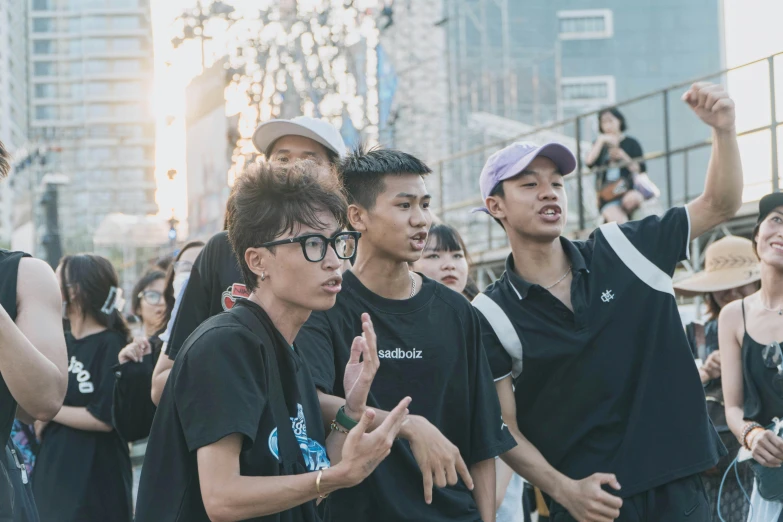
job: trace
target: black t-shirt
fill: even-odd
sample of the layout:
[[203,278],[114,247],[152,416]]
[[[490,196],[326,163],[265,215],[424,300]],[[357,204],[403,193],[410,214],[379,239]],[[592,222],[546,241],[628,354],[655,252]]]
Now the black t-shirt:
[[227,232],[223,231],[213,236],[207,243],[197,258],[192,269],[188,283],[176,316],[171,335],[167,347],[167,354],[173,361],[186,340],[200,324],[209,318],[221,312],[232,308],[237,299],[248,297],[248,292],[244,284],[237,260],[228,239]]
[[[207,319],[188,339],[175,362],[152,427],[139,488],[136,522],[208,521],[201,495],[196,451],[236,432],[243,436],[243,447],[240,456],[240,471],[243,476],[278,476],[281,472],[278,457],[278,436],[269,401],[269,380],[263,350],[269,358],[275,356],[274,347],[268,347],[230,311]],[[313,472],[330,466],[325,449],[325,434],[316,390],[307,367],[297,350],[286,346],[283,353],[288,354],[288,360],[277,359],[291,423],[308,469]],[[241,302],[261,318],[265,316],[263,310],[250,300]],[[280,514],[252,519],[256,521],[281,521]]]
[[[389,300],[372,293],[349,271],[344,274],[343,288],[332,310],[313,313],[297,337],[296,344],[308,361],[317,387],[328,393],[344,397],[343,376],[354,337],[361,334],[361,313],[370,313],[378,339],[378,352],[381,362],[367,401],[368,406],[390,411],[406,396],[411,396],[410,413],[423,416],[436,426],[459,450],[468,465],[498,456],[516,445],[502,421],[491,371],[482,345],[478,316],[466,299],[452,290],[425,277],[420,292],[409,300]],[[461,480],[456,486],[434,490],[431,506],[424,503],[422,475],[407,441],[396,440],[389,457],[359,486],[335,492],[332,496],[331,513],[335,520],[372,521],[424,520],[477,521],[481,518],[472,495]]]
[[[707,415],[704,393],[681,322],[671,282],[677,263],[687,257],[691,223],[686,208],[675,208],[660,217],[655,216],[623,225],[605,224],[585,242],[560,239],[574,269],[571,290],[573,312],[549,292],[520,278],[514,271],[513,256],[508,259],[506,273],[484,292],[503,309],[523,347],[522,373],[515,380],[517,419],[520,430],[555,468],[577,480],[598,472],[615,473],[622,487],[619,495],[626,497],[713,467],[725,450]],[[484,316],[484,344],[490,357],[510,370],[512,361]]]
[[[115,431],[105,432],[79,430],[52,421],[45,431],[33,476],[33,489],[42,522],[81,522],[130,521],[132,509],[131,494],[132,483],[131,466],[128,447]],[[124,336],[114,331],[107,330],[78,340],[66,333],[69,362],[68,387],[63,406],[84,407],[97,419],[107,424],[112,425],[112,397],[115,377],[112,368],[117,362],[119,352],[127,344]]]
[[[597,173],[596,183],[599,188],[608,183],[611,183],[622,177],[630,181],[632,174],[626,167],[616,168],[610,167]],[[634,138],[627,136],[619,143],[619,147],[632,159],[640,158],[644,154],[640,143]],[[611,163],[609,152],[609,147],[605,145],[594,163],[589,165],[590,168],[599,167],[605,167]],[[646,172],[646,163],[643,161],[639,161],[640,174]]]
[[[17,311],[17,291],[18,269],[20,260],[29,255],[19,252],[10,252],[6,250],[0,249],[0,303],[12,320],[16,321]],[[10,434],[17,408],[17,404],[0,374],[0,443],[9,439]],[[8,472],[5,465],[5,459],[0,458],[0,520],[11,517],[14,495]]]

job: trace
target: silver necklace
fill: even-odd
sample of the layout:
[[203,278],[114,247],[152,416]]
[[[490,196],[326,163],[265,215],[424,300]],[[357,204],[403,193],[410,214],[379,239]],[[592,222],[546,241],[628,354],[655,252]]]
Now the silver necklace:
[[416,288],[416,282],[414,277],[412,273],[410,272],[409,271],[409,275],[411,282],[411,289],[410,298],[414,297]]
[[783,316],[783,308],[774,309],[768,308],[760,297],[759,301],[764,309],[769,312],[777,313],[779,316]]
[[571,265],[569,265],[568,271],[565,272],[561,278],[560,278],[554,283],[548,286],[542,288],[545,290],[549,290],[557,285],[564,280],[571,271]]

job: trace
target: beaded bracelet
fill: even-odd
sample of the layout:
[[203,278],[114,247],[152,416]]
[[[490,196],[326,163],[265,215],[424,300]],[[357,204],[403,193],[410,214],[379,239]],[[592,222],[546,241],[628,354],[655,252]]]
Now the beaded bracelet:
[[747,449],[751,450],[747,442],[747,438],[751,431],[757,428],[763,428],[759,423],[753,422],[749,422],[744,425],[741,438],[743,446]]

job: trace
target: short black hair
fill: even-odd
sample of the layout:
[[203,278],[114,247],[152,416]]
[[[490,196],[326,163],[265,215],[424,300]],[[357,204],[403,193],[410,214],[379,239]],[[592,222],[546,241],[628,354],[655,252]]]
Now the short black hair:
[[609,107],[603,109],[599,111],[597,118],[598,118],[598,126],[599,132],[603,132],[601,125],[601,119],[602,115],[606,113],[610,113],[620,121],[620,131],[623,132],[627,130],[626,120],[623,114],[615,107]]
[[[336,168],[339,166],[340,158],[339,154],[334,151],[328,147],[317,141],[310,138],[307,138],[322,146],[326,152],[329,164]],[[271,156],[273,151],[276,144],[281,138],[285,136],[280,136],[282,137],[275,140],[268,146],[264,152],[264,155],[267,161],[271,161]]]
[[445,224],[436,224],[431,227],[429,231],[425,247],[427,249],[431,249],[435,251],[443,251],[448,252],[463,251],[467,256],[467,248],[462,238],[457,230],[452,226]]
[[341,162],[338,173],[346,192],[349,203],[358,205],[370,211],[375,205],[377,198],[385,189],[383,179],[387,176],[397,176],[411,174],[425,176],[433,171],[422,161],[407,153],[392,149],[368,148],[360,144]]
[[283,166],[273,166],[266,162],[252,163],[235,183],[231,196],[233,207],[228,225],[228,237],[240,266],[245,284],[250,292],[258,287],[257,275],[250,270],[245,260],[245,252],[250,248],[257,248],[286,232],[291,232],[300,225],[321,229],[327,225],[318,218],[317,213],[327,211],[333,215],[342,229],[347,226],[347,203],[338,180],[331,176],[320,176],[318,170],[324,168],[312,161],[306,160]]
[[6,177],[10,170],[10,155],[1,140],[0,142],[0,179]]

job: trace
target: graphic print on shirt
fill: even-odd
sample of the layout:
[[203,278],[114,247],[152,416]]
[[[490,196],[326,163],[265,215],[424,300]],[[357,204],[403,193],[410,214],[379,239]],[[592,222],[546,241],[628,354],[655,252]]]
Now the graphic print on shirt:
[[[307,437],[307,427],[302,405],[297,403],[297,417],[291,417],[292,427],[297,441],[304,458],[305,463],[309,471],[314,471],[329,468],[330,464],[325,448],[319,443]],[[278,437],[278,429],[274,428],[270,434],[268,441],[270,451],[275,458],[279,460]]]
[[83,363],[77,360],[75,356],[72,356],[70,360],[68,371],[78,376],[76,378],[78,383],[79,391],[84,394],[93,393],[94,391],[94,386],[91,380],[91,373],[85,369]]
[[238,283],[234,283],[231,287],[228,288],[222,293],[221,300],[222,307],[225,312],[232,309],[238,298],[248,298],[250,294],[245,285]]

